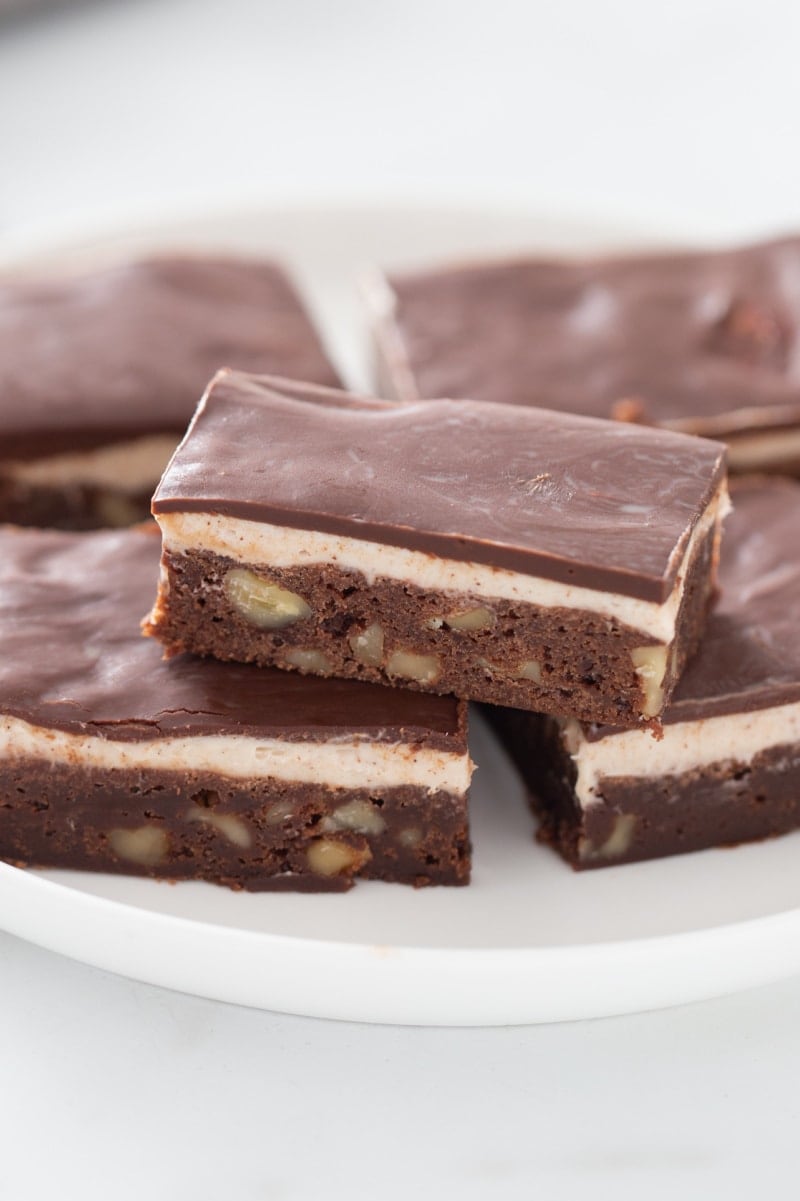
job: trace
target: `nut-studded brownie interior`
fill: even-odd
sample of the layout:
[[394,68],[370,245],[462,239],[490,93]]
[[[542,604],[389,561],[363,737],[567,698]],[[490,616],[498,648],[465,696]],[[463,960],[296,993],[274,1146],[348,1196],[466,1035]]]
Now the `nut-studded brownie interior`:
[[334,789],[261,778],[238,780],[197,771],[173,772],[87,769],[79,766],[54,768],[49,762],[23,759],[0,766],[0,857],[19,864],[140,874],[172,879],[200,879],[256,891],[283,889],[310,891],[346,889],[358,877],[413,884],[467,884],[471,860],[465,797],[420,788]]
[[[232,560],[201,552],[163,555],[169,586],[163,587],[158,610],[158,637],[169,646],[221,659],[258,663],[322,675],[334,675],[536,710],[574,713],[588,721],[628,725],[660,708],[662,693],[668,695],[699,639],[705,618],[714,534],[709,532],[690,568],[678,621],[679,637],[671,655],[639,632],[594,614],[568,609],[548,610],[500,599],[429,593],[391,580],[367,581],[363,576],[320,565],[294,569],[246,568]],[[645,671],[650,657],[657,673],[652,685]]]

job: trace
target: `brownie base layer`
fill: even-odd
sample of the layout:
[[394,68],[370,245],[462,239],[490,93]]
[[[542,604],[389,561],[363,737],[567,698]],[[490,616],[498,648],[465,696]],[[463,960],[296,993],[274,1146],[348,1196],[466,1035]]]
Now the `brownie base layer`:
[[234,780],[205,773],[110,772],[23,759],[0,767],[0,858],[19,865],[102,871],[170,879],[198,879],[246,890],[343,891],[358,877],[423,886],[433,884],[463,885],[469,882],[470,852],[466,797],[405,786],[380,790],[328,789],[273,780]]
[[115,528],[136,524],[150,519],[151,495],[157,481],[150,487],[134,494],[86,485],[75,484],[64,488],[35,486],[0,477],[0,522],[22,526],[78,531],[102,528]]
[[785,834],[800,827],[800,745],[771,747],[745,763],[728,760],[687,772],[655,778],[619,777],[603,779],[600,801],[584,809],[575,801],[575,767],[562,745],[559,728],[554,720],[494,711],[494,722],[529,790],[531,807],[540,822],[537,839],[555,848],[577,871],[662,857],[721,846],[731,846]]
[[[655,710],[631,655],[653,646],[667,666],[659,697],[665,703],[701,636],[709,601],[708,589],[714,546],[713,531],[701,544],[691,566],[678,618],[676,639],[665,651],[645,635],[595,613],[564,608],[545,608],[493,598],[428,592],[384,578],[370,583],[364,576],[325,565],[275,570],[254,564],[245,570],[307,602],[309,613],[276,630],[259,628],[237,605],[226,585],[230,572],[241,572],[242,564],[212,553],[163,554],[168,583],[161,586],[157,606],[145,629],[163,642],[171,655],[184,650],[217,658],[368,681],[529,710],[569,714],[586,721],[622,726],[636,725]],[[454,628],[443,618],[474,613],[478,628]]]

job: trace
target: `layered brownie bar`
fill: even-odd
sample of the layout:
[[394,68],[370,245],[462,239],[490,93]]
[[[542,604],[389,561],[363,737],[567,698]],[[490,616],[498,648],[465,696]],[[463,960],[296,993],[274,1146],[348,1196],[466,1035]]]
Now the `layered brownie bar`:
[[225,257],[165,257],[140,260],[83,274],[48,278],[14,277],[0,281],[0,521],[68,528],[123,525],[147,518],[153,490],[168,459],[180,439],[210,376],[223,365],[280,373],[325,384],[339,383],[298,295],[281,268],[272,263]]
[[465,706],[450,698],[422,697],[347,681],[308,679],[279,672],[183,657],[165,664],[156,645],[140,636],[139,621],[157,577],[160,542],[154,523],[148,528],[87,533],[0,529],[0,857],[16,863],[212,881],[238,888],[311,890],[348,888],[355,876],[417,884],[466,884],[470,865],[466,800],[471,768],[467,750]]
[[406,400],[458,395],[643,423],[726,440],[732,470],[800,470],[800,357],[794,352],[800,326],[800,237],[721,252],[664,254],[577,261],[520,260],[467,265],[374,279],[368,293],[375,318],[379,372],[384,394]]
[[448,401],[402,406],[225,370],[215,378],[155,495],[153,509],[164,535],[160,592],[146,628],[173,653],[185,651],[333,676],[342,676],[627,725],[657,718],[703,628],[726,497],[723,448],[713,442],[642,428],[510,406]]
[[720,571],[721,600],[711,616],[701,649],[684,674],[663,719],[664,738],[658,744],[638,731],[622,731],[498,709],[489,711],[531,791],[533,806],[541,821],[541,839],[553,844],[576,868],[596,867],[777,835],[800,827],[800,485],[754,478],[741,481],[733,491],[734,511],[727,526]]

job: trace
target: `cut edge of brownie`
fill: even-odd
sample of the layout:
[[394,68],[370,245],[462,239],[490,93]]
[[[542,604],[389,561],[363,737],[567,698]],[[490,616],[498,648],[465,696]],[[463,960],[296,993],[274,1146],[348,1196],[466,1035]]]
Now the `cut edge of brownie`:
[[[170,656],[182,651],[320,675],[344,677],[538,711],[569,713],[585,721],[624,726],[647,724],[657,733],[659,716],[702,634],[718,552],[719,529],[713,525],[699,544],[688,567],[673,643],[665,645],[600,614],[560,608],[551,609],[476,595],[431,592],[391,579],[366,580],[361,574],[327,565],[278,569],[200,551],[164,552],[158,598],[142,629],[160,640]],[[260,629],[243,605],[239,579],[250,587],[266,586],[302,608],[279,629]]]
[[470,873],[470,846],[466,793],[459,795],[417,787],[332,788],[273,779],[237,779],[204,771],[110,770],[76,764],[54,766],[47,761],[22,757],[0,763],[0,857],[18,865],[143,875],[163,879],[195,879],[247,890],[343,891],[360,878],[422,886],[468,884]]
[[530,807],[539,824],[536,839],[556,850],[575,870],[587,870],[768,839],[800,828],[800,742],[772,745],[752,756],[728,757],[681,772],[668,772],[650,777],[625,776],[621,760],[619,775],[600,776],[592,804],[581,805],[576,792],[577,766],[565,743],[566,733],[556,718],[491,709],[486,712],[526,785]]

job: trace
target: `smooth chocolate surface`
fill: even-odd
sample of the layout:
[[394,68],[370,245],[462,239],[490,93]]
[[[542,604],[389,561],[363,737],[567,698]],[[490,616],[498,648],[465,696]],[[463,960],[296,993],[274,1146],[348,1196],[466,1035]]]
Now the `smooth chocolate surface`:
[[465,561],[471,561],[661,603],[670,595],[690,533],[724,475],[724,448],[713,442],[635,426],[473,401],[441,401],[400,406],[340,394],[289,389],[279,380],[223,370],[216,376],[154,497],[153,512],[207,511],[255,521],[344,535]]
[[[800,484],[787,479],[746,477],[732,483],[733,512],[727,520],[719,571],[719,599],[709,618],[700,648],[685,670],[662,718],[664,725],[787,704],[800,699]],[[610,733],[606,727],[588,727],[588,736],[598,738]]]
[[65,451],[82,450],[155,432],[183,432],[209,378],[223,365],[274,372],[336,386],[338,379],[295,289],[281,268],[274,263],[220,256],[188,257],[169,256],[139,260],[82,274],[48,278],[10,277],[0,281],[0,459],[33,459]]
[[158,644],[140,635],[140,620],[150,605],[158,575],[160,540],[155,525],[131,530],[75,534],[0,527],[0,715],[15,716],[37,726],[126,740],[198,734],[241,734],[309,741],[360,735],[373,740],[415,742],[426,747],[462,752],[466,747],[465,708],[452,698],[407,693],[352,681],[319,679],[243,665],[225,664],[183,656],[165,664]]
[[788,238],[735,250],[566,261],[529,259],[468,265],[389,277],[397,301],[383,355],[402,399],[472,396],[487,400],[667,426],[717,436],[736,429],[800,423],[800,238]]

